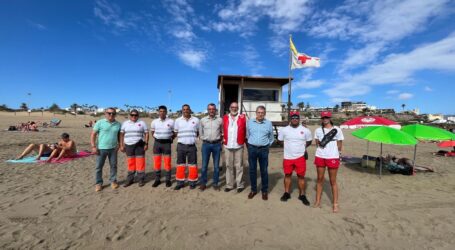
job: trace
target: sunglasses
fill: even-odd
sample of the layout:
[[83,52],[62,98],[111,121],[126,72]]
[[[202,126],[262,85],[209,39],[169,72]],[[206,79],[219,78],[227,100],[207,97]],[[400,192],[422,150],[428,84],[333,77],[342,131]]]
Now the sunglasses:
[[130,114],[130,116],[135,117],[140,116],[137,114]]
[[290,119],[295,120],[293,119],[298,120],[301,118],[299,117],[293,117]]
[[114,112],[106,112],[107,115],[116,115],[116,113]]

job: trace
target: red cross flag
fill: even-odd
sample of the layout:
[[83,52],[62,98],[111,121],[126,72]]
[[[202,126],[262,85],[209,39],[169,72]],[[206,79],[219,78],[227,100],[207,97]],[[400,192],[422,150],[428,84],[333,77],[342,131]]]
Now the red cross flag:
[[307,55],[303,53],[298,53],[298,52],[292,41],[292,38],[290,38],[290,48],[292,55],[292,60],[291,69],[296,69],[310,67],[320,67],[320,58],[316,57],[312,57]]

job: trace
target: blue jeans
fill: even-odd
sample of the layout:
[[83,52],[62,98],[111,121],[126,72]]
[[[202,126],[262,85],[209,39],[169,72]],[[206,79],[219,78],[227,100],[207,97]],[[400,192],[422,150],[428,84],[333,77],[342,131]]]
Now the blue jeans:
[[116,182],[117,180],[117,148],[112,148],[114,149],[99,149],[99,155],[97,155],[96,160],[96,184],[103,184],[102,174],[102,170],[105,163],[106,158],[110,159],[109,160],[110,168],[110,182]]
[[249,173],[251,188],[251,192],[257,192],[257,162],[259,161],[260,170],[262,187],[260,192],[267,193],[268,191],[268,162],[269,146],[257,147],[252,145],[248,145],[248,155],[249,169]]
[[202,159],[201,184],[206,185],[208,180],[207,175],[207,174],[208,165],[210,158],[211,153],[213,156],[213,164],[214,168],[213,179],[213,185],[217,186],[219,182],[219,166],[221,151],[221,143],[212,144],[208,143],[203,143],[202,146]]

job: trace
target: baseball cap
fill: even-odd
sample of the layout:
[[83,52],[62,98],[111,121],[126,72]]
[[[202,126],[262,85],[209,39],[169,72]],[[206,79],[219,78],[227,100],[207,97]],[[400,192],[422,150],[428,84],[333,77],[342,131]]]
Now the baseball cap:
[[329,111],[322,111],[321,114],[321,118],[326,117],[331,118],[332,116],[331,112]]

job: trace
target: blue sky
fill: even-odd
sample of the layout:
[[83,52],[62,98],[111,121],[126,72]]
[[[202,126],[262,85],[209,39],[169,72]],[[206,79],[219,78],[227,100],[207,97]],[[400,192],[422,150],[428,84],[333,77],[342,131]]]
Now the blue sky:
[[[313,106],[332,106],[344,100],[363,101],[375,106],[400,110],[403,102],[407,109],[418,108],[423,112],[455,114],[454,95],[455,63],[455,2],[448,0],[386,0],[382,1],[262,0],[202,1],[198,0],[78,1],[0,1],[0,103],[17,108],[23,101],[35,108],[49,106],[54,102],[65,108],[73,103],[106,106],[140,105],[155,106],[170,103],[174,111],[184,103],[188,103],[197,111],[203,110],[208,102],[217,102],[218,95],[216,85],[218,74],[254,75],[288,77],[288,38],[291,33],[298,51],[321,58],[321,68],[293,70],[293,102],[308,102]],[[171,101],[167,90],[172,90]]]

